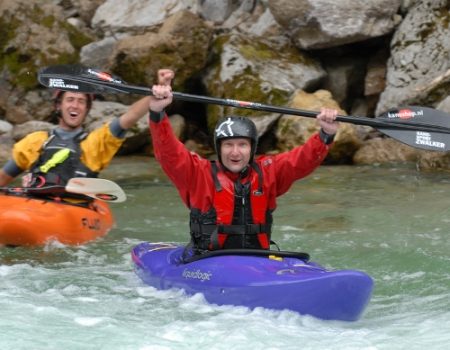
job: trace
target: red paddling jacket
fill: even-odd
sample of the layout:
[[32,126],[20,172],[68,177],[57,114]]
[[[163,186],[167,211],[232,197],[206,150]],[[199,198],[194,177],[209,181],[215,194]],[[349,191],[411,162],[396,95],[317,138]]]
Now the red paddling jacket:
[[161,166],[176,187],[183,201],[190,211],[191,242],[198,251],[207,250],[235,248],[258,248],[269,249],[272,220],[272,213],[276,207],[276,198],[288,191],[293,182],[308,175],[320,165],[328,153],[329,147],[320,138],[318,133],[312,136],[306,143],[291,150],[277,155],[259,157],[243,171],[239,174],[232,173],[223,168],[219,162],[212,162],[188,151],[173,133],[168,117],[164,116],[160,122],[149,121],[155,155]]

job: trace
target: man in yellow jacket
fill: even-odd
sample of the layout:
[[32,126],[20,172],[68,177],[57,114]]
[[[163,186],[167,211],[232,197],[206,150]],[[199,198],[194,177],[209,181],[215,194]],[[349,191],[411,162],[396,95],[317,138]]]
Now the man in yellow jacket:
[[[24,178],[24,186],[41,187],[45,185],[65,184],[71,177],[96,177],[101,170],[108,166],[113,157],[125,140],[125,132],[148,112],[149,97],[145,97],[132,104],[126,113],[88,134],[84,131],[82,126],[92,105],[93,96],[89,94],[65,91],[57,91],[55,98],[55,108],[58,118],[58,126],[50,132],[42,131],[32,132],[14,145],[11,158],[0,171],[0,186],[5,186],[24,171],[29,172]],[[170,70],[162,69],[158,71],[158,84],[165,84],[164,80]]]

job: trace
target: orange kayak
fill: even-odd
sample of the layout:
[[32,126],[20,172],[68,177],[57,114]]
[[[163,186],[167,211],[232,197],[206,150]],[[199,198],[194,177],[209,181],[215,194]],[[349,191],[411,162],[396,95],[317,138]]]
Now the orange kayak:
[[107,234],[114,224],[111,210],[106,202],[94,200],[87,207],[49,199],[37,198],[24,195],[12,195],[0,194],[0,245],[20,246],[27,245],[43,245],[50,241],[55,240],[68,245],[79,245]]

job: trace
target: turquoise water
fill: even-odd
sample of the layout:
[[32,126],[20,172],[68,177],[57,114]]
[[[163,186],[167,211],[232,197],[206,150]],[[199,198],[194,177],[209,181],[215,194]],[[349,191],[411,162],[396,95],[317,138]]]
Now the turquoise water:
[[448,195],[449,173],[420,173],[412,165],[392,168],[370,167],[322,167],[307,179],[296,183],[289,193],[279,199],[279,207],[275,214],[274,238],[282,249],[308,251],[314,261],[331,268],[350,268],[365,271],[375,279],[374,295],[366,311],[359,321],[351,323],[320,320],[290,312],[258,309],[252,311],[242,307],[208,305],[200,295],[188,297],[178,290],[158,291],[143,284],[133,273],[129,250],[140,241],[187,241],[188,213],[181,203],[175,190],[166,180],[152,159],[127,158],[117,159],[103,176],[118,182],[128,194],[128,202],[112,205],[118,226],[104,238],[80,247],[68,247],[55,243],[39,248],[0,248],[0,349],[328,349],[445,349],[450,339],[450,212]]

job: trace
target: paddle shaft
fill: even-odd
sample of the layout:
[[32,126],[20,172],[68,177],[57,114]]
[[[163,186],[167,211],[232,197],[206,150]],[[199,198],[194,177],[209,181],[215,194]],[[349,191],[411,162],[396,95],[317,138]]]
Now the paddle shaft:
[[1,187],[0,192],[11,194],[19,195],[23,194],[26,195],[40,195],[44,196],[47,195],[51,196],[51,195],[55,196],[67,193],[65,186],[55,185],[47,186],[38,188],[30,187]]
[[81,196],[84,196],[108,202],[116,202],[117,200],[115,196],[111,198],[111,195],[99,196],[99,194],[90,193],[68,192],[64,186],[56,186],[49,186],[38,188],[11,187],[4,187],[0,188],[0,192],[12,195],[24,195],[48,197],[65,195],[70,194],[69,197],[78,198],[84,198]]
[[[144,95],[153,95],[151,88],[131,85],[118,81],[106,81],[101,79],[75,75],[71,74],[51,73],[40,72],[39,77],[41,82],[48,87],[58,87],[72,91],[77,90],[90,93],[100,93],[104,92],[121,93]],[[311,118],[315,118],[319,112],[311,111],[287,107],[282,107],[253,102],[196,95],[178,92],[173,92],[174,99],[185,101],[219,105],[276,113],[301,116]],[[336,120],[342,122],[368,126],[376,128],[395,129],[414,130],[428,132],[450,133],[450,128],[437,125],[431,125],[415,121],[413,124],[399,120],[383,120],[371,118],[338,115]],[[62,82],[63,86],[56,86],[52,81]],[[48,78],[48,82],[42,80]],[[80,88],[77,84],[83,84]]]
[[0,187],[0,191],[7,194],[18,195],[50,196],[58,196],[70,194],[75,198],[78,195],[85,196],[107,202],[122,202],[126,200],[126,196],[122,189],[115,183],[106,179],[90,178],[71,178],[66,186],[60,185],[53,185],[41,187]]

